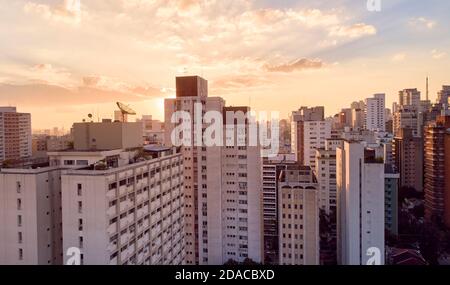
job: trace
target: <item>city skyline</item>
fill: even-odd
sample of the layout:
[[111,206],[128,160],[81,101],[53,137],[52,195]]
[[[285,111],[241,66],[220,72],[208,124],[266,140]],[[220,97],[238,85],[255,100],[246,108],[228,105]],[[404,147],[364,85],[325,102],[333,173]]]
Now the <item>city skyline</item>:
[[[397,100],[398,91],[407,88],[418,88],[425,99],[425,77],[430,76],[430,100],[434,101],[442,85],[446,85],[449,62],[449,20],[445,13],[450,5],[441,1],[382,1],[382,10],[378,12],[367,12],[366,1],[335,1],[331,4],[326,1],[262,1],[240,0],[224,3],[217,1],[163,1],[125,0],[106,5],[100,1],[53,1],[22,0],[11,3],[0,0],[0,15],[15,26],[0,26],[0,37],[6,38],[0,49],[0,106],[17,106],[19,111],[33,114],[33,129],[42,129],[56,126],[70,128],[72,122],[80,121],[92,112],[95,118],[112,118],[113,101],[125,101],[137,110],[139,116],[150,113],[157,119],[163,120],[164,98],[174,98],[175,83],[173,77],[179,75],[198,74],[209,79],[210,95],[223,97],[231,105],[249,105],[255,110],[278,111],[285,119],[294,106],[325,106],[327,117],[340,111],[341,103],[364,99],[378,93],[386,93],[386,106]],[[243,45],[234,45],[239,40]]]

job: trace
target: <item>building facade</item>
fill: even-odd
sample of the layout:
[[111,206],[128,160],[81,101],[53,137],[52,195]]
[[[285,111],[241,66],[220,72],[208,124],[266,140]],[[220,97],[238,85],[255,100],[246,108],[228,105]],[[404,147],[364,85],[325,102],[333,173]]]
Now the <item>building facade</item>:
[[7,160],[18,160],[31,157],[32,153],[32,143],[31,120],[31,114],[27,113],[18,113],[15,107],[0,107],[0,162]]
[[365,106],[365,129],[372,131],[385,131],[386,114],[385,109],[385,94],[376,94],[371,98],[367,98]]
[[360,142],[350,141],[345,141],[343,147],[337,149],[337,163],[336,167],[337,175],[338,208],[337,221],[337,241],[338,263],[342,265],[366,265],[372,256],[369,253],[373,251],[378,252],[380,259],[379,261],[380,265],[384,265],[385,227],[385,213],[384,164],[374,155],[374,151],[363,146]]
[[282,172],[279,181],[278,208],[279,206],[279,265],[319,265],[319,215],[318,190],[318,184],[310,167],[297,165],[288,166]]
[[428,125],[425,129],[425,161],[424,165],[425,179],[424,189],[425,195],[425,221],[432,223],[444,224],[450,228],[450,139],[450,115],[439,116],[435,122]]

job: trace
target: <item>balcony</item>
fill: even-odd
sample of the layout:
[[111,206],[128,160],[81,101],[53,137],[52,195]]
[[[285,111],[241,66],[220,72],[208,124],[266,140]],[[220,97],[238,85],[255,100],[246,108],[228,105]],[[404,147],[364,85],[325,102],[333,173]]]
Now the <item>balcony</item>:
[[114,258],[110,261],[109,265],[118,265],[118,258],[116,257]]
[[121,219],[119,223],[120,229],[122,229],[128,226],[129,222],[128,224],[128,218],[124,218],[122,219]]
[[113,235],[117,233],[117,222],[116,222],[112,224],[107,228],[107,231],[109,235]]
[[125,195],[127,191],[127,187],[124,185],[122,186],[120,186],[119,189],[119,196]]
[[131,235],[127,234],[123,234],[125,235],[121,235],[120,240],[120,244],[123,245],[127,243],[129,239],[129,236]]
[[106,195],[107,197],[107,199],[112,200],[116,198],[117,197],[116,193],[116,189],[112,189],[114,190],[109,190]]
[[115,205],[111,207],[107,210],[107,214],[108,218],[111,218],[117,215],[117,208]]

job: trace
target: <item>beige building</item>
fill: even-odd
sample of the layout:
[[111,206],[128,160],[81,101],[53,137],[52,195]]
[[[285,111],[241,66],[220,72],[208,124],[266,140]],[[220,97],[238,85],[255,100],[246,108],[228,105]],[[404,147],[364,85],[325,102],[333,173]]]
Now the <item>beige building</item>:
[[337,147],[342,147],[343,143],[343,139],[327,139],[325,144],[325,148],[321,148],[316,150],[315,172],[314,172],[318,181],[319,185],[318,197],[319,201],[319,207],[324,210],[327,214],[336,213],[336,151]]
[[1,169],[0,176],[0,265],[53,265],[62,263],[62,253],[61,198],[60,167],[45,167],[34,169]]
[[424,163],[424,142],[423,138],[415,135],[415,130],[406,128],[404,129],[400,129],[399,134],[394,138],[392,150],[396,170],[400,173],[400,187],[409,187],[413,188],[417,191],[422,192],[424,179],[423,169]]
[[279,211],[278,215],[279,223],[279,265],[319,265],[319,218],[318,183],[310,167],[297,165],[287,165],[285,169],[281,173],[278,184],[279,189],[278,198],[278,203]]
[[141,123],[131,123],[109,122],[95,123],[92,122],[88,123],[76,123],[73,125],[74,145],[74,150],[105,150],[120,149],[137,148],[143,146],[143,132]]
[[[260,147],[234,146],[214,146],[206,147],[198,141],[198,136],[202,137],[209,124],[204,124],[202,116],[209,111],[215,111],[224,116],[229,111],[235,111],[248,112],[248,107],[225,107],[225,101],[218,97],[208,97],[207,80],[196,76],[189,76],[176,78],[177,92],[177,99],[165,99],[165,144],[180,143],[184,138],[177,138],[174,143],[171,138],[173,130],[178,126],[179,119],[177,111],[183,111],[190,116],[191,131],[188,139],[192,142],[191,146],[183,144],[182,151],[184,159],[185,205],[186,255],[186,264],[220,265],[231,259],[241,262],[248,258],[252,259],[257,262],[263,262],[263,246],[261,162]],[[201,123],[195,124],[200,116]],[[176,119],[177,123],[173,123],[171,119]],[[200,110],[196,109],[201,106]]]
[[31,157],[32,153],[32,143],[31,120],[31,115],[28,113],[18,113],[15,107],[0,107],[0,163],[5,160],[17,160]]

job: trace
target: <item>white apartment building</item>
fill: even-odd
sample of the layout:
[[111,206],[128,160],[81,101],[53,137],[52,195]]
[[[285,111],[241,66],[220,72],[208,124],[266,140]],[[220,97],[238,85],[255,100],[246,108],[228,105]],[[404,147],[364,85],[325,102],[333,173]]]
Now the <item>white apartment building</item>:
[[315,173],[317,179],[319,184],[318,198],[319,200],[319,207],[324,210],[327,214],[336,213],[336,198],[337,200],[336,191],[336,151],[337,147],[341,147],[343,144],[343,139],[327,139],[326,141],[325,148],[318,149],[316,150]]
[[15,107],[0,107],[0,162],[7,160],[19,160],[25,158],[31,157],[32,153],[32,142],[31,119],[31,115],[28,113],[18,113]]
[[303,141],[295,144],[300,145],[301,153],[300,157],[303,157],[303,160],[299,162],[306,166],[310,166],[315,171],[315,154],[316,149],[323,148],[325,147],[326,138],[327,139],[331,138],[331,127],[332,123],[329,121],[304,121],[303,124]]
[[365,129],[372,131],[385,131],[386,114],[385,107],[385,94],[375,94],[373,98],[366,98],[365,117]]
[[[207,81],[197,76],[177,77],[177,98],[165,100],[166,144],[170,145],[172,132],[178,124],[171,123],[172,115],[178,111],[184,111],[193,118],[190,122],[191,128],[190,139],[194,146],[182,146],[184,161],[185,202],[186,258],[187,264],[199,264],[220,265],[231,259],[241,262],[248,257],[259,263],[263,261],[262,249],[263,245],[262,206],[262,183],[261,172],[262,168],[260,147],[240,146],[236,144],[232,146],[218,146],[206,147],[199,143],[195,144],[201,138],[209,124],[204,124],[202,116],[209,111],[216,111],[225,116],[227,111],[245,113],[249,109],[245,107],[225,107],[225,101],[218,97],[207,97]],[[201,110],[196,110],[196,103],[201,103]],[[246,135],[244,145],[248,145],[248,139]],[[195,124],[197,120],[201,120],[201,124]],[[177,138],[178,142],[185,138]],[[222,136],[226,140],[226,133]],[[231,126],[235,126],[234,121]]]
[[279,179],[278,207],[279,209],[279,265],[319,265],[319,254],[320,250],[319,243],[319,216],[318,185],[317,181],[310,167],[297,165],[288,166],[283,170]]
[[[221,189],[222,181],[218,174],[221,173],[221,147],[210,147],[210,148],[194,146],[194,139],[197,140],[197,134],[203,134],[203,130],[206,126],[202,125],[202,129],[195,129],[195,119],[191,120],[191,134],[190,139],[193,146],[182,146],[182,152],[184,160],[185,228],[186,235],[185,238],[186,261],[187,265],[203,264],[208,262],[207,257],[200,258],[200,250],[199,246],[200,242],[207,241],[208,232],[199,232],[200,225],[199,218],[207,220],[207,211],[203,211],[199,199],[203,194],[199,191],[207,192],[208,188],[217,190]],[[208,97],[207,80],[196,76],[191,77],[179,77],[176,79],[177,91],[177,99],[165,99],[165,143],[169,146],[173,144],[171,137],[173,131],[177,124],[171,123],[173,114],[180,111],[188,113],[192,119],[195,117],[195,107],[196,103],[201,103],[203,111],[200,111],[200,119],[205,111],[217,111],[222,113],[225,103],[222,98],[214,97]],[[214,202],[208,207],[213,207],[218,203],[220,204],[221,199],[216,200],[212,199],[213,194],[220,195],[220,190],[215,193],[211,193],[210,198]],[[212,243],[217,242],[221,245],[220,241],[211,241]],[[185,138],[177,138],[181,141]]]
[[337,149],[336,153],[337,159],[336,171],[337,173],[337,186],[338,198],[337,233],[338,263],[342,265],[366,265],[372,255],[367,252],[376,249],[380,255],[380,263],[384,265],[384,246],[385,242],[384,235],[385,213],[384,206],[385,202],[384,195],[384,164],[375,157],[375,152],[366,148],[359,142],[354,142],[345,141],[343,147]]
[[88,265],[179,265],[184,263],[183,170],[183,157],[176,149],[159,148],[161,149],[146,149],[144,154],[139,154],[134,163],[122,166],[98,167],[89,166],[83,169],[72,169],[63,172],[61,180],[62,188],[62,204],[63,246],[65,250],[72,247],[77,247],[81,249],[82,256],[81,263]]
[[60,176],[61,170],[57,167],[45,167],[33,169],[1,169],[0,176],[0,265],[57,265],[62,263],[63,254],[62,247],[61,202],[61,191]]

